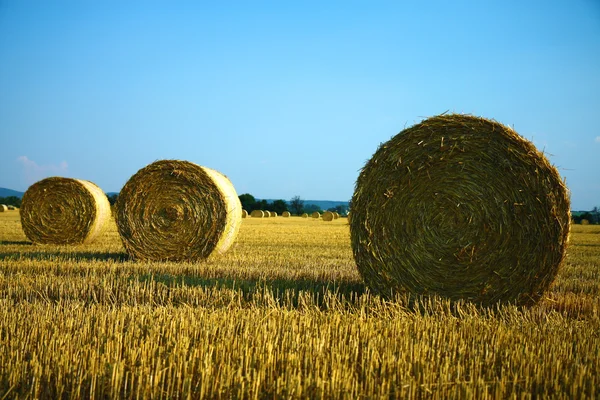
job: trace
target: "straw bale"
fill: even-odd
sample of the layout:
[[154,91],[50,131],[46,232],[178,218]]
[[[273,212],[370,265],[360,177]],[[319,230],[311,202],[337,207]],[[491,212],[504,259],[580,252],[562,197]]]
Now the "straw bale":
[[289,211],[285,211],[282,213],[282,217],[287,218],[291,216],[291,213]]
[[3,212],[8,211],[8,207],[6,205],[2,204],[0,204],[0,212]]
[[334,220],[334,216],[333,212],[327,211],[325,211],[322,216],[322,219],[325,221],[332,221]]
[[104,192],[93,183],[88,181],[61,177],[50,177],[37,182],[29,187],[23,196],[20,213],[22,228],[28,239],[37,244],[85,244],[90,243],[99,236],[111,216],[110,205]]
[[582,224],[580,225],[589,225],[590,223],[590,221],[586,219],[582,219],[580,223]]
[[247,211],[243,209],[242,212],[242,218],[246,218],[248,217],[248,213]]
[[264,211],[264,217],[267,218],[271,217],[271,212],[269,211]]
[[361,275],[366,283],[373,291],[386,295],[401,292],[423,295],[435,294],[454,300],[467,300],[484,305],[501,302],[528,305],[535,303],[554,280],[565,256],[570,226],[570,203],[568,190],[558,172],[534,146],[511,129],[494,121],[472,116],[451,114],[433,117],[402,131],[379,148],[361,171],[352,200],[351,239],[354,257]]
[[306,213],[304,213],[300,216],[303,218],[307,218],[310,216]]
[[116,205],[117,210],[115,218],[124,247],[132,258],[143,260],[151,260],[192,261],[205,259],[213,253],[223,254],[231,247],[237,235],[241,224],[242,212],[241,204],[234,188],[228,178],[215,170],[186,161],[174,160],[160,160],[141,169],[129,179],[119,194]]
[[8,205],[7,208],[7,209],[12,211],[16,210],[16,207],[12,205]]
[[334,219],[338,219],[340,218],[340,214],[338,212],[333,212],[334,218]]
[[265,216],[264,212],[261,210],[255,210],[251,212],[250,216],[254,218],[264,218]]
[[321,217],[321,214],[317,211],[316,211],[311,214],[312,218],[313,218],[317,219]]

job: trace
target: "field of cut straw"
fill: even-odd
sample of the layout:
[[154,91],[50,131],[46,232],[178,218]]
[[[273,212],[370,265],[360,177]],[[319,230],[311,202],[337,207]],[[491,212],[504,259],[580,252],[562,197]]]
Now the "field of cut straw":
[[31,245],[22,232],[18,212],[0,213],[0,398],[300,398],[599,398],[600,388],[600,226],[573,226],[566,262],[547,294],[533,308],[499,307],[487,310],[434,298],[384,300],[366,291],[352,258],[349,230],[345,217],[330,222],[309,218],[249,218],[243,220],[237,240],[227,254],[198,263],[130,262],[119,239],[114,221],[96,242],[77,246]]

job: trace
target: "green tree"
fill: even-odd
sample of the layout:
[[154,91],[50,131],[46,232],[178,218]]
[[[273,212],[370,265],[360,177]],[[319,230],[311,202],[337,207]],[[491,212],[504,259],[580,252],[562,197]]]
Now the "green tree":
[[297,195],[291,198],[289,205],[291,210],[295,215],[301,215],[304,211],[304,201],[300,198],[301,197]]
[[322,213],[323,211],[320,207],[314,204],[309,204],[305,206],[304,207],[304,212],[310,214],[316,211]]
[[288,211],[288,206],[285,200],[279,199],[280,200],[275,200],[271,205],[271,211],[275,211],[279,215],[283,213],[284,211]]
[[109,195],[107,193],[107,197],[110,204],[112,206],[116,203],[118,196],[117,194],[113,194]]
[[7,197],[0,197],[0,204],[9,205],[14,206],[20,208],[21,206],[21,199],[15,196],[9,196]]
[[255,197],[248,193],[246,193],[239,196],[240,203],[241,201],[242,208],[249,212],[255,210],[256,201]]

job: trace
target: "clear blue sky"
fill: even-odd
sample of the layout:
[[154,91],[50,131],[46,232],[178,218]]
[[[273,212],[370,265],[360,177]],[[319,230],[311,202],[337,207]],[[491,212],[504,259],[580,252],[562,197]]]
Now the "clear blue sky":
[[0,186],[23,191],[36,180],[57,175],[92,180],[107,192],[118,191],[135,171],[158,159],[184,159],[219,170],[230,178],[239,194],[248,192],[259,198],[290,198],[296,194],[305,199],[349,200],[359,171],[380,143],[423,118],[447,111],[474,114],[507,123],[550,155],[571,190],[573,210],[600,206],[600,4],[597,0],[549,1],[242,1],[238,2],[124,1],[44,1],[0,0]]

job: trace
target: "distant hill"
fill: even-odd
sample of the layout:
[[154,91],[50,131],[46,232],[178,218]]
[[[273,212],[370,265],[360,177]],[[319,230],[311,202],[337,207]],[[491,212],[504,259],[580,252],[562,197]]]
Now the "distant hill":
[[0,197],[9,197],[14,196],[20,198],[23,196],[24,192],[21,192],[10,189],[4,188],[0,188]]

